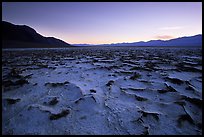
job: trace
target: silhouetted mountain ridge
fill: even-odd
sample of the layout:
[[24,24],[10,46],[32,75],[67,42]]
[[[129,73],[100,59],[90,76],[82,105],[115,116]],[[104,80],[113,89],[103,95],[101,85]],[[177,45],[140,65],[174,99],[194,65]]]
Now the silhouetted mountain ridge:
[[[19,47],[26,48],[32,48],[28,45],[27,47],[26,44],[20,44],[18,43],[27,43],[27,44],[32,43],[32,45],[40,44],[42,46],[36,46],[39,47],[49,47],[49,44],[51,48],[56,47],[67,47],[71,46],[71,45],[59,39],[57,39],[53,37],[45,37],[36,32],[34,29],[28,26],[24,25],[15,25],[11,23],[4,21],[2,21],[2,34],[3,48],[10,48],[15,47],[15,48]],[[16,46],[15,43],[16,43],[20,45],[18,46]],[[31,47],[34,48],[36,47]],[[46,46],[43,46],[44,45]]]
[[[144,41],[129,43],[124,43],[112,44],[108,44],[106,45],[113,46],[202,46],[202,34],[198,34],[198,35],[186,37],[182,37],[169,40],[152,40],[145,42]],[[105,45],[107,44],[102,44]]]
[[142,41],[129,43],[123,42],[124,43],[119,43],[103,44],[94,45],[88,44],[73,44],[76,46],[202,46],[202,34],[197,34],[199,35],[192,36],[188,36],[176,38],[168,40],[151,40],[146,42]]

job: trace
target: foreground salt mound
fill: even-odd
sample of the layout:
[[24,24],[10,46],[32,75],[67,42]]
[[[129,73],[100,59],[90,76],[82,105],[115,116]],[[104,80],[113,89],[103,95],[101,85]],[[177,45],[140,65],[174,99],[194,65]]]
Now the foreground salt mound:
[[58,49],[48,49],[3,51],[2,66],[3,71],[2,76],[2,134],[35,134],[46,135],[59,134],[63,135],[67,134],[108,135],[113,134],[134,135],[170,135],[181,134],[202,135],[202,53],[200,48],[161,48],[157,49],[147,48],[120,47],[100,48],[86,48]]

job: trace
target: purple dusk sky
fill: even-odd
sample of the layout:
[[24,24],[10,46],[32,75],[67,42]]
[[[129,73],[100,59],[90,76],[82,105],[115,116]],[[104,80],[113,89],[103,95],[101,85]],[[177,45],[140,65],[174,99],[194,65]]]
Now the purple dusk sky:
[[154,39],[168,39],[185,36],[190,36],[198,34],[202,34],[202,2],[2,2],[2,20],[21,25],[27,25],[35,29],[39,33],[44,36],[52,36],[63,40],[71,44],[87,43],[92,44],[119,43],[122,42],[129,42],[146,41]]

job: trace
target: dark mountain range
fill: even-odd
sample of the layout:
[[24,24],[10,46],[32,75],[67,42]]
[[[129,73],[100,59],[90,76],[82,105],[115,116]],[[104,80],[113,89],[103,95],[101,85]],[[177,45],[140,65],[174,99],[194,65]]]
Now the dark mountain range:
[[202,35],[200,34],[198,35],[186,37],[182,37],[169,40],[152,40],[145,42],[144,41],[129,43],[120,43],[104,44],[95,45],[83,44],[73,44],[76,46],[202,46]]
[[2,21],[2,42],[3,48],[47,48],[52,47],[50,48],[65,47],[70,47],[71,45],[59,39],[57,39],[53,37],[45,37],[36,32],[34,29],[28,26],[24,25],[15,25],[8,22]]

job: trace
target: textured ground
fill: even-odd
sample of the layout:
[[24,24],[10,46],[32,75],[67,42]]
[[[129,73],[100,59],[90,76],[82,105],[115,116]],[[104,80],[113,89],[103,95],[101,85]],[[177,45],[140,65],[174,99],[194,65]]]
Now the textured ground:
[[3,83],[2,90],[2,134],[126,134],[149,135],[186,134],[191,134],[198,135],[202,134],[202,48],[145,48],[123,47],[79,48],[67,49],[47,49],[7,50],[3,50],[2,55],[2,79]]

